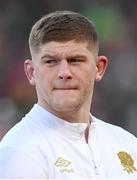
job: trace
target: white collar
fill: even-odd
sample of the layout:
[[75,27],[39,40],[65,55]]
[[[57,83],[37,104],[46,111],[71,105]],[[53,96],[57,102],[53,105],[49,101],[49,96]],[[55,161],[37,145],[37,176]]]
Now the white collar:
[[[85,140],[84,139],[85,135],[84,136],[84,132],[88,124],[86,123],[71,123],[58,117],[44,109],[44,108],[37,104],[36,103],[28,114],[28,117],[30,114],[31,118],[33,117],[39,121],[41,121],[42,125],[47,127],[47,126],[52,129],[52,130],[57,131],[63,134],[63,136],[67,136],[68,137],[76,140],[81,139]],[[94,124],[94,120],[93,120],[92,124]],[[91,126],[90,129],[91,131]],[[91,118],[93,119],[95,118]]]

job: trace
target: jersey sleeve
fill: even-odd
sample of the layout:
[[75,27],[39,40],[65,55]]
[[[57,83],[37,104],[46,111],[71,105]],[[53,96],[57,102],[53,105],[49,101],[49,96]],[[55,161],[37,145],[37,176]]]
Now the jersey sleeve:
[[0,179],[5,179],[3,178],[10,179],[14,179],[16,178],[21,179],[19,178],[28,179],[32,179],[34,178],[39,179],[44,178],[42,179],[47,179],[47,171],[46,173],[44,169],[40,164],[38,160],[37,162],[37,158],[33,157],[34,156],[29,155],[22,151],[18,149],[14,148],[6,148],[8,147],[0,149]]

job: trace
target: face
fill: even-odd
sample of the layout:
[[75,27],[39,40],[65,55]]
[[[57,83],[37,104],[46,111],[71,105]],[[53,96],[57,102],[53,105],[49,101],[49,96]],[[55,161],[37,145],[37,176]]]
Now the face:
[[89,110],[91,102],[94,84],[94,80],[100,80],[103,76],[106,65],[106,59],[104,56],[100,57],[96,57],[92,49],[89,49],[86,42],[80,42],[78,43],[74,41],[70,41],[66,42],[49,42],[41,46],[38,54],[33,55],[33,60],[25,60],[25,71],[28,78],[31,84],[36,86],[36,88],[38,99],[38,103],[46,109],[51,112],[74,112],[78,111],[84,107],[85,111]]

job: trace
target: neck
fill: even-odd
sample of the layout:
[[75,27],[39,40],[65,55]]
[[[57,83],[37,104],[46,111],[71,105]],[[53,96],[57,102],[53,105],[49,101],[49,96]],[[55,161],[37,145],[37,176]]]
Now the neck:
[[82,107],[79,109],[72,111],[58,111],[52,110],[50,107],[50,109],[44,106],[42,106],[44,105],[38,102],[38,104],[48,111],[55,115],[56,116],[62,119],[71,123],[89,123],[90,121],[90,107],[88,108]]
[[54,114],[60,118],[72,123],[89,123],[89,113],[91,112],[83,112],[85,113],[79,112],[60,112],[62,113],[58,112],[56,112],[58,113]]
[[89,128],[91,123],[90,110],[90,106],[89,108],[85,108],[81,109],[78,111],[67,111],[63,112],[53,111],[51,109],[45,108],[41,103],[37,103],[45,109],[53,114],[58,117],[68,122],[73,123],[87,123],[87,128],[85,130],[85,140],[87,144],[88,142]]
[[85,140],[87,144],[88,143],[89,129],[89,128],[91,124],[90,110],[89,112],[88,110],[85,114],[85,110],[84,113],[80,112],[82,113],[78,113],[74,112],[76,113],[69,112],[65,113],[67,112],[63,113],[62,112],[54,115],[58,116],[60,118],[65,120],[71,123],[87,123],[87,127],[84,132],[85,136]]

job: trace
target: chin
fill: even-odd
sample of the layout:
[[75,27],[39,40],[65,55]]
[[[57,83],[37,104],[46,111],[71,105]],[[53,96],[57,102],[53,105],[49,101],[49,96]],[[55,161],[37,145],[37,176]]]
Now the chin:
[[79,109],[80,105],[75,103],[63,103],[61,104],[59,103],[55,105],[54,108],[56,111],[61,112],[66,112],[77,111],[75,110]]

